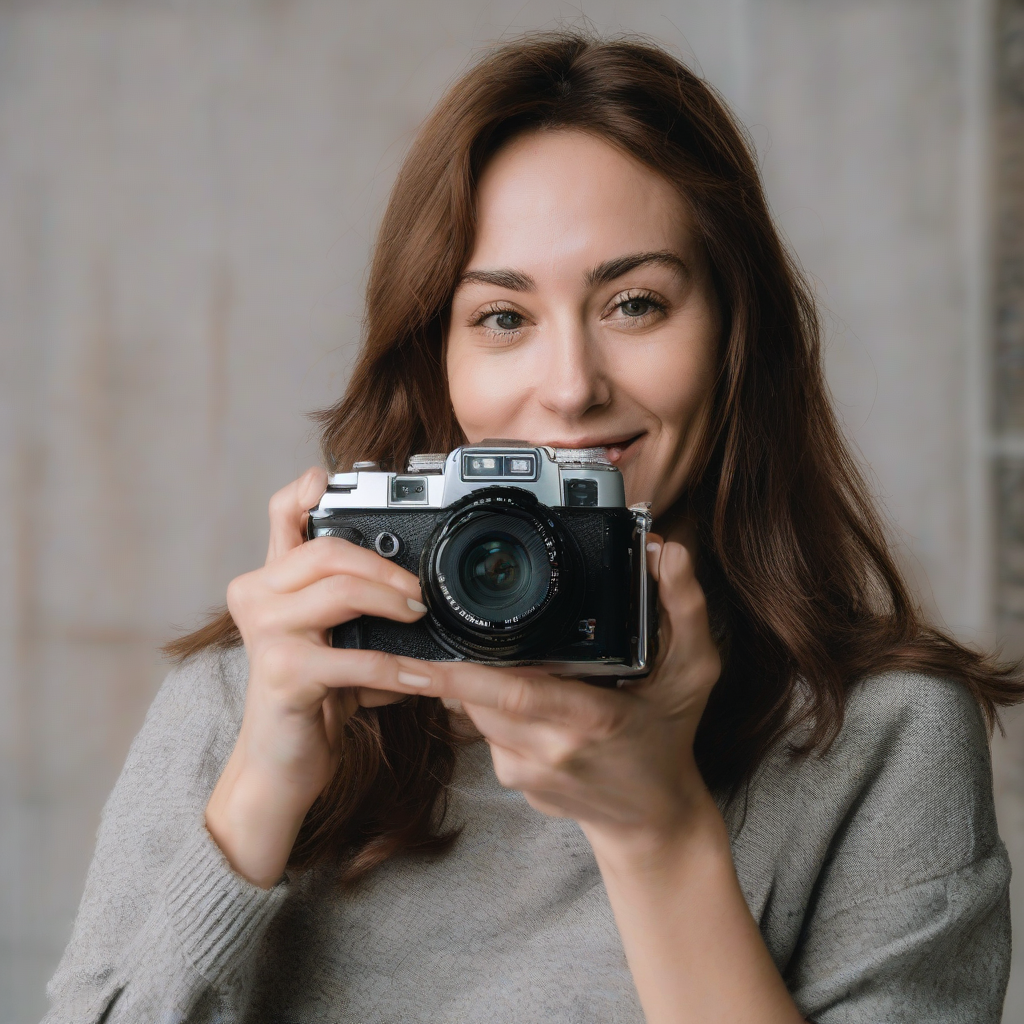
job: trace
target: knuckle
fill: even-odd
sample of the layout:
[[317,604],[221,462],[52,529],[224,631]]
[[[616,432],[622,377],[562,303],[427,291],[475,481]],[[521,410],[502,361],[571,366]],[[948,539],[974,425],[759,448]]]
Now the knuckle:
[[544,756],[543,760],[547,767],[554,770],[568,770],[573,766],[582,748],[585,744],[585,740],[577,735],[555,734],[550,737],[545,745]]
[[365,657],[366,667],[370,675],[377,680],[390,675],[392,656],[384,652],[373,650],[365,651]]
[[495,776],[500,785],[504,788],[513,790],[522,788],[514,774],[503,766],[499,768],[496,764],[495,769]]
[[335,574],[326,578],[329,592],[335,597],[347,604],[351,603],[357,588],[356,583],[352,577],[346,574]]
[[626,709],[617,702],[602,702],[595,707],[591,722],[591,731],[595,738],[602,740],[610,739],[619,734],[624,728],[626,719]]
[[250,602],[253,586],[252,574],[244,574],[231,580],[228,585],[226,592],[227,605],[233,616],[238,612],[242,613],[246,610]]
[[678,584],[693,574],[693,562],[689,552],[685,546],[676,542],[667,542],[662,550],[661,573],[668,576],[672,582]]
[[693,622],[697,622],[706,617],[706,602],[702,593],[698,592],[688,594],[681,603],[681,614],[688,621]]
[[522,767],[518,760],[510,756],[500,749],[492,746],[492,761],[496,778],[504,788],[513,789],[522,789],[525,781],[523,776]]
[[227,590],[227,605],[230,613],[244,632],[253,635],[270,632],[274,629],[279,620],[279,603],[266,589],[260,585],[258,572],[237,577],[229,583]]
[[[407,592],[409,584],[409,577],[412,575],[399,567],[389,563],[387,573],[384,580],[385,584],[395,590],[401,593]],[[417,588],[420,582],[414,578]]]
[[528,680],[520,676],[515,676],[503,690],[500,702],[501,710],[514,716],[525,717],[529,716],[533,706],[533,691],[532,686]]
[[271,521],[276,521],[291,515],[295,504],[292,493],[294,485],[290,485],[274,493],[269,500],[268,511]]

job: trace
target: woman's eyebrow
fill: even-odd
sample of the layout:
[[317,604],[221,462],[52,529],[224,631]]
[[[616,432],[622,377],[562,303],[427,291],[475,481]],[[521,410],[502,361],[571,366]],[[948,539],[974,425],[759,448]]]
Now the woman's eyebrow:
[[475,270],[467,271],[461,275],[457,287],[467,283],[484,283],[515,291],[533,291],[536,287],[536,283],[529,275],[512,269],[497,269],[495,270]]
[[[649,264],[660,264],[668,266],[684,276],[688,273],[688,268],[683,258],[668,250],[628,254],[606,261],[586,273],[585,280],[587,286],[607,283],[638,267]],[[484,269],[467,271],[461,275],[457,287],[467,283],[482,283],[521,292],[536,290],[536,281],[526,273],[509,268],[488,270]]]
[[604,262],[586,273],[585,281],[588,286],[608,283],[636,268],[649,264],[662,264],[675,270],[684,278],[689,272],[687,264],[680,256],[668,250],[641,252],[624,255]]

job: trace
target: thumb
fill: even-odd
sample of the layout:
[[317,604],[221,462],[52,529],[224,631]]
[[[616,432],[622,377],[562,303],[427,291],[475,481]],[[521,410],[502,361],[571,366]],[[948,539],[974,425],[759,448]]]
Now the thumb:
[[305,523],[308,510],[317,503],[327,487],[327,475],[325,470],[319,467],[313,467],[296,480],[274,494],[269,503],[270,535],[267,558],[267,564],[299,545],[305,540]]
[[671,541],[662,544],[658,556],[661,651],[657,675],[674,693],[676,699],[684,698],[687,702],[694,697],[709,692],[721,673],[721,659],[711,635],[705,595],[696,577],[692,556],[684,545]]

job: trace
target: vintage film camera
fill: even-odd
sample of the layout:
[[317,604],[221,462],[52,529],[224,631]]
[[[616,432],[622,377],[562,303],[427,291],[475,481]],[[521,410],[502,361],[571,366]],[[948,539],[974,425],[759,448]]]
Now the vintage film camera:
[[646,569],[645,542],[652,520],[646,504],[626,508],[622,475],[608,462],[604,449],[558,449],[502,440],[461,447],[447,454],[413,455],[405,473],[379,472],[375,463],[356,463],[352,472],[332,475],[319,505],[308,513],[307,537],[337,536],[373,550],[418,575],[428,613],[414,625],[366,616],[333,628],[334,647],[372,649],[435,661],[461,660],[505,664],[536,664],[563,675],[625,677],[647,674],[654,654],[656,602]]

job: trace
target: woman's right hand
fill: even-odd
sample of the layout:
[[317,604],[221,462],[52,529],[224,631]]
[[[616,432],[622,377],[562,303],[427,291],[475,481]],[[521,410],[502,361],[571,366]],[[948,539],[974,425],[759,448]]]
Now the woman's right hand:
[[[360,704],[373,705],[400,699],[404,694],[388,694],[386,683],[397,671],[392,659],[377,652],[333,649],[327,642],[328,628],[364,614],[413,623],[425,613],[417,577],[377,554],[338,538],[323,537],[304,544],[305,517],[327,488],[323,469],[312,469],[273,496],[270,503],[270,541],[265,567],[233,579],[227,590],[228,607],[241,634],[248,655],[249,675],[245,708],[237,742],[206,808],[206,826],[234,869],[260,887],[271,887],[281,878],[300,827],[312,803],[331,780],[340,760],[343,726]],[[361,691],[360,683],[373,686]]]

